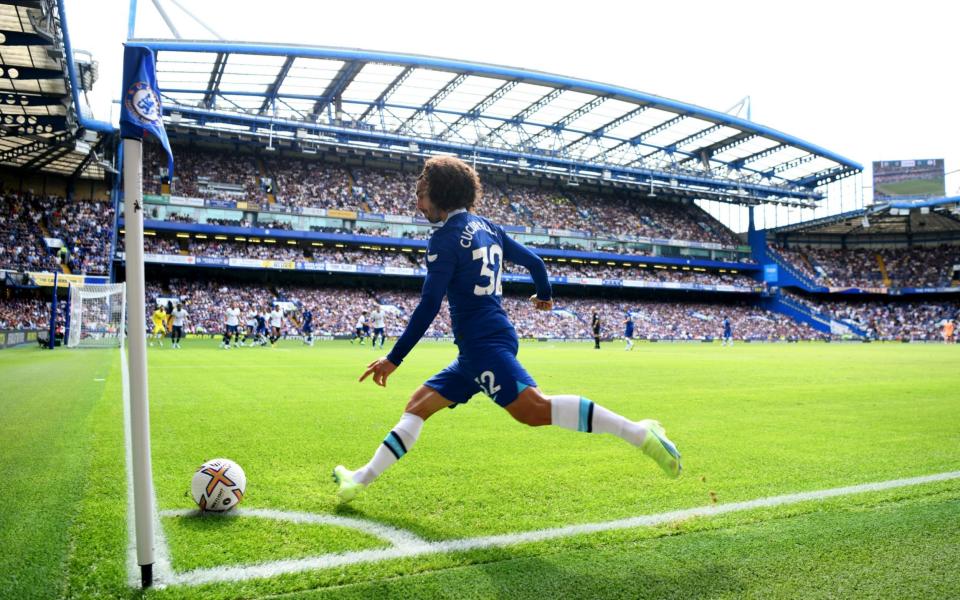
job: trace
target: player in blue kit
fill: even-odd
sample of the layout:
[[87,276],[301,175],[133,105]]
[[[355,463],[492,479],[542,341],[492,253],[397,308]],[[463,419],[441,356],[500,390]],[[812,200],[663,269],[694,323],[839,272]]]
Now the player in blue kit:
[[313,327],[312,322],[313,315],[309,308],[304,307],[302,314],[301,331],[304,336],[304,343],[313,347],[314,339],[312,335],[312,331]]
[[256,343],[261,346],[265,346],[267,343],[267,323],[265,311],[261,309],[257,311],[256,320]]
[[626,341],[626,345],[625,350],[632,350],[633,346],[634,324],[633,318],[631,313],[627,312],[626,320],[624,321],[625,327],[624,337]]
[[725,316],[723,320],[723,338],[722,345],[725,346],[729,344],[731,347],[733,344],[732,331],[732,326],[729,317]]
[[370,363],[360,378],[361,382],[369,376],[382,387],[432,323],[446,294],[459,355],[450,365],[426,381],[413,393],[398,424],[389,432],[368,463],[354,472],[339,464],[333,473],[340,499],[346,503],[414,447],[426,419],[442,409],[456,407],[482,391],[518,421],[533,426],[554,425],[580,432],[613,434],[638,447],[672,477],[680,475],[680,455],[659,422],[653,420],[631,421],[579,395],[544,395],[517,359],[518,337],[501,304],[501,279],[505,259],[529,269],[538,292],[530,298],[537,310],[552,310],[551,289],[543,261],[527,248],[508,237],[499,226],[469,211],[482,193],[477,173],[461,160],[447,156],[428,159],[417,183],[417,207],[431,223],[441,223],[428,242],[426,259],[427,273],[420,300],[405,329],[389,354]]

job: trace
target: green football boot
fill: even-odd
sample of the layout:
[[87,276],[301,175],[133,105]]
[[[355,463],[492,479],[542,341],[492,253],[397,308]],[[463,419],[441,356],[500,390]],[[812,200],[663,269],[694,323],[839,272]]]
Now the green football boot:
[[658,421],[647,419],[637,423],[648,431],[642,446],[642,451],[657,463],[670,478],[678,478],[682,469],[681,456],[675,445],[668,439],[662,426]]
[[342,503],[347,503],[353,500],[365,486],[354,480],[354,472],[347,469],[342,465],[338,465],[333,470],[333,480],[339,487],[337,495]]

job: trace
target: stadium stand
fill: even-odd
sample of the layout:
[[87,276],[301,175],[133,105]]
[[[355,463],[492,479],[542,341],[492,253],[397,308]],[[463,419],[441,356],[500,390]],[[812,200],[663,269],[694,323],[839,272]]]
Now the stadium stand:
[[[283,261],[330,262],[344,264],[391,266],[396,267],[424,267],[421,253],[392,250],[374,250],[355,247],[342,248],[306,246],[277,243],[257,243],[230,241],[219,241],[151,236],[145,239],[145,252],[156,254],[186,254],[194,256],[211,256],[231,258],[248,258]],[[700,284],[753,286],[757,283],[746,273],[708,272],[704,270],[629,267],[594,264],[582,261],[576,263],[548,261],[548,272],[555,276],[588,277],[608,279],[630,279],[650,281],[696,283]],[[523,270],[509,263],[505,272],[522,274]]]
[[22,298],[0,298],[0,329],[30,329],[46,327],[49,323],[50,311],[46,303],[38,299]]
[[[525,295],[509,294],[504,297],[503,304],[521,337],[570,338],[585,339],[590,337],[590,314],[597,311],[605,322],[604,337],[619,337],[623,330],[621,324],[628,311],[635,316],[638,338],[654,340],[705,340],[718,338],[724,316],[730,318],[737,339],[783,341],[821,338],[821,334],[782,315],[742,303],[672,302],[641,299],[625,300],[557,296],[553,313],[544,313],[534,309]],[[267,308],[276,300],[300,303],[313,309],[317,332],[323,335],[349,335],[362,311],[370,309],[375,302],[389,307],[388,335],[398,337],[419,300],[419,292],[412,290],[390,290],[347,287],[324,287],[247,285],[213,280],[172,279],[165,283],[151,282],[148,286],[148,304],[159,298],[179,297],[192,317],[187,331],[194,333],[216,333],[222,330],[226,308],[236,304],[244,311]],[[451,335],[449,313],[446,303],[426,334],[433,337]],[[287,333],[295,333],[294,328],[288,324]]]
[[923,341],[940,340],[943,320],[960,320],[960,305],[957,301],[935,300],[865,300],[815,299],[808,298],[803,301],[809,306],[840,321],[848,322],[868,332],[871,338],[885,341],[900,340]]
[[[113,209],[108,203],[79,201],[69,202],[62,198],[53,196],[46,197],[8,192],[4,194],[0,214],[0,267],[20,271],[61,271],[61,264],[67,266],[71,273],[107,273],[109,269],[109,252],[112,235]],[[54,247],[48,247],[43,238],[61,239],[64,251],[58,253]]]
[[954,265],[960,264],[960,245],[940,245],[931,247],[865,249],[831,249],[808,246],[803,248],[776,248],[777,252],[789,260],[794,266],[819,285],[841,287],[950,287]]
[[[173,191],[180,196],[264,203],[267,197],[258,181],[257,161],[261,161],[274,184],[276,202],[285,209],[324,208],[413,217],[418,215],[415,209],[416,173],[367,167],[347,167],[306,159],[270,157],[263,159],[251,155],[177,146],[178,163]],[[501,224],[587,232],[593,235],[671,239],[735,246],[743,244],[739,238],[710,215],[695,205],[635,196],[600,195],[586,192],[577,193],[490,181],[484,178],[484,193],[476,208],[477,212]],[[152,175],[148,193],[160,194],[160,175],[167,159],[156,145],[147,144],[144,161]]]

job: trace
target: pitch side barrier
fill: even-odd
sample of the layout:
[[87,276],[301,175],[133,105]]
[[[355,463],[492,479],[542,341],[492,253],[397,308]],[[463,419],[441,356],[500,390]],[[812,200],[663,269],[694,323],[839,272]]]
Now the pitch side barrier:
[[41,332],[39,329],[24,329],[20,330],[6,329],[0,330],[0,349],[10,348],[29,343],[34,343],[38,341],[38,337]]

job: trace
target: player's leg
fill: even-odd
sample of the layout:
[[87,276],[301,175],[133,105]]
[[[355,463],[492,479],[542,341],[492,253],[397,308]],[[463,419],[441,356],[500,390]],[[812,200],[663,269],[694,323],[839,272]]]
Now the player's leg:
[[414,393],[406,406],[405,410],[399,421],[388,433],[367,464],[353,472],[340,465],[334,468],[333,479],[339,485],[338,494],[342,502],[349,502],[365,487],[369,485],[386,470],[411,450],[419,437],[424,421],[436,412],[453,404],[435,390],[422,384]]
[[356,496],[362,488],[369,485],[386,470],[409,452],[418,438],[424,421],[441,409],[464,403],[479,390],[477,384],[469,379],[460,366],[457,359],[452,364],[419,387],[412,395],[399,422],[386,436],[368,463],[353,473],[341,465],[335,467],[333,475],[335,481],[339,486],[338,495],[343,502],[348,502]]
[[532,426],[554,425],[574,431],[589,433],[612,434],[639,448],[659,465],[669,477],[677,477],[681,470],[680,454],[676,447],[666,436],[663,428],[658,421],[648,419],[634,422],[581,396],[573,395],[559,395],[545,396],[537,387],[528,387],[518,394],[516,399],[504,408],[519,422]]
[[478,374],[477,379],[482,390],[519,422],[532,426],[554,425],[579,432],[612,434],[639,448],[657,463],[669,476],[677,477],[681,469],[680,455],[675,446],[666,436],[660,423],[654,420],[632,421],[579,395],[543,395],[533,379],[516,359],[516,345],[511,351],[486,349],[477,359],[468,361],[470,370]]
[[224,330],[222,335],[221,346],[222,348],[227,349],[229,348],[229,343],[230,335],[228,326],[224,326]]

